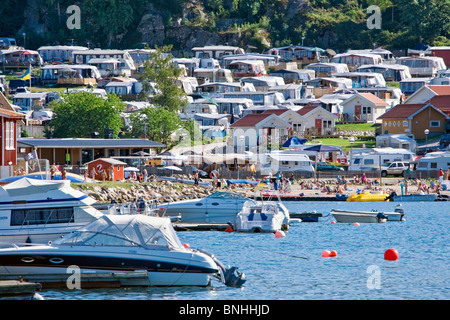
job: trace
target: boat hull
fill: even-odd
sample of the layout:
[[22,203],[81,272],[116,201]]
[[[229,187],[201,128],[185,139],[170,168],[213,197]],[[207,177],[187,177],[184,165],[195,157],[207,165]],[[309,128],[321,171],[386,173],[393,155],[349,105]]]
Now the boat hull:
[[412,194],[414,195],[406,195],[394,196],[393,199],[394,202],[411,202],[430,201],[436,201],[437,197],[437,194],[427,194],[423,195],[417,194],[418,195]]
[[365,192],[364,193],[351,195],[345,200],[348,202],[382,202],[387,201],[388,195],[384,194],[373,194]]
[[333,210],[331,212],[336,221],[340,223],[383,223],[388,220],[385,218],[381,218],[378,216],[378,212],[357,212],[338,210]]
[[31,248],[29,250],[21,248],[17,249],[6,249],[0,250],[0,279],[17,279],[21,277],[26,280],[30,279],[41,282],[66,282],[73,274],[73,268],[79,268],[81,281],[86,275],[95,275],[99,277],[114,273],[146,273],[147,277],[140,280],[134,285],[153,286],[209,286],[212,277],[218,274],[218,267],[212,259],[205,254],[192,250],[181,251],[163,250],[128,249],[118,252],[111,252],[85,249],[81,251],[75,250],[60,250],[49,246],[41,249]]

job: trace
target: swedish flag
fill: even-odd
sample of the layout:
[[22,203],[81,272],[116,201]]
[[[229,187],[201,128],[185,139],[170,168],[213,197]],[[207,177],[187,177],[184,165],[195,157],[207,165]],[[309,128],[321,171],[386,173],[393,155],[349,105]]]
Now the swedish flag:
[[27,70],[22,76],[18,77],[18,79],[23,80],[30,80],[31,78],[31,65]]

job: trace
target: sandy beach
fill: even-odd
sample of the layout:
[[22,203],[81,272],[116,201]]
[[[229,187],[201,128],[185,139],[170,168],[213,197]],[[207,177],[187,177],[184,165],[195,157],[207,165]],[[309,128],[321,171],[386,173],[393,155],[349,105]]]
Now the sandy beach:
[[[382,178],[381,184],[365,185],[358,183],[354,183],[352,179],[349,180],[345,188],[341,187],[339,191],[340,194],[351,195],[364,190],[373,193],[383,193],[388,195],[394,192],[398,195],[407,194],[420,194],[422,189],[418,186],[419,182],[423,187],[423,193],[437,193],[437,189],[431,187],[432,184],[430,180],[424,180],[420,181],[408,180],[408,184],[405,191],[405,183],[403,183],[403,194],[401,182],[404,181],[400,178]],[[313,183],[313,179],[304,179],[306,180],[297,180],[280,193],[287,196],[298,196],[302,194],[304,197],[335,196],[337,187],[338,187],[336,179],[319,179],[319,186]],[[245,190],[245,193],[249,195],[254,195],[255,191],[249,186],[245,186],[232,186],[232,190],[240,191]],[[274,191],[270,189],[269,185],[263,186],[259,185],[256,189],[256,194],[265,193],[273,193]],[[439,190],[439,194],[450,196],[450,190]],[[331,192],[327,192],[326,186],[327,186]],[[435,186],[438,181],[434,181]],[[446,181],[449,185],[450,182]],[[303,181],[303,185],[300,184]]]

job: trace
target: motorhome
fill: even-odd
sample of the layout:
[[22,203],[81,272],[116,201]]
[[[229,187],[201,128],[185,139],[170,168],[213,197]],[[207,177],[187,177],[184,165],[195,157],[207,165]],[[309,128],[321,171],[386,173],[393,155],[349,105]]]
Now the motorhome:
[[292,153],[280,150],[265,154],[262,160],[260,169],[262,174],[273,174],[279,171],[286,172],[301,172],[313,174],[314,172],[314,168],[310,159],[306,154],[297,152],[296,153]]
[[432,152],[428,153],[423,157],[418,160],[417,169],[419,171],[432,170],[436,170],[436,171],[441,169],[445,171],[449,170],[450,166],[450,151],[438,151],[436,152]]
[[350,153],[350,164],[348,168],[349,171],[375,171],[379,170],[383,164],[392,162],[397,161],[401,161],[411,163],[415,160],[415,153],[405,149],[401,149],[393,148],[387,147],[389,148],[376,148],[372,149],[358,148],[352,149]]

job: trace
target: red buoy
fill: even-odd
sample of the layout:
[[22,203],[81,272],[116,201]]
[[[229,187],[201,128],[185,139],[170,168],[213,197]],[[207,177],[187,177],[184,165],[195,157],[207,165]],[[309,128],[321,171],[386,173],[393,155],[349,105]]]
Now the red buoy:
[[333,220],[332,219],[331,224],[335,224],[337,222]]
[[324,250],[322,253],[322,257],[329,257],[330,255],[330,251],[328,250]]
[[398,250],[391,248],[387,250],[386,250],[384,254],[384,258],[385,260],[389,260],[393,261],[398,260],[399,256]]
[[279,230],[275,232],[275,237],[278,238],[283,238],[285,237],[285,233],[283,231]]
[[234,232],[233,228],[230,226],[228,226],[225,230],[225,232],[230,233]]
[[186,248],[190,248],[190,245],[186,243],[185,243],[182,245]]
[[334,250],[332,250],[329,255],[331,257],[336,257],[337,256],[337,252]]

